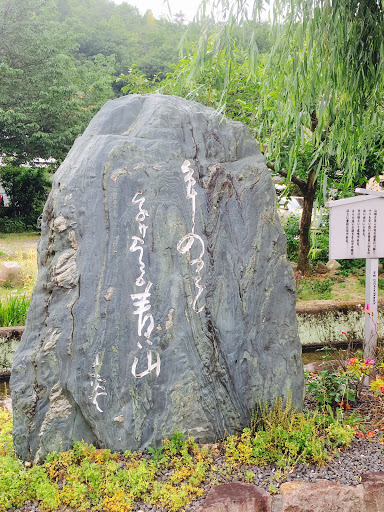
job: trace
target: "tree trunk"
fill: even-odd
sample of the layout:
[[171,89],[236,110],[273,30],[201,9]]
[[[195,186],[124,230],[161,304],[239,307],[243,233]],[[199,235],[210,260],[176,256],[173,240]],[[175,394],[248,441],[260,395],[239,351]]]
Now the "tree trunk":
[[300,226],[300,235],[299,244],[298,263],[297,270],[307,275],[310,271],[309,257],[308,259],[310,248],[310,237],[311,219],[317,183],[315,170],[311,170],[309,173],[305,188],[303,209]]

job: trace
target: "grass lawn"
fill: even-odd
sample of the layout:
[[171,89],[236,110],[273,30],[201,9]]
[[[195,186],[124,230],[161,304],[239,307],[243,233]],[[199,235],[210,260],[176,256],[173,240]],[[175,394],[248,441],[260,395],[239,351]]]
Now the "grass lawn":
[[30,249],[36,248],[37,242],[41,234],[37,232],[25,232],[23,233],[0,233],[0,260],[9,259],[10,255]]
[[12,288],[5,286],[0,286],[0,300],[6,300],[9,296],[22,295],[30,295],[34,285],[37,275],[37,244],[40,234],[36,232],[27,232],[23,233],[14,233],[6,234],[0,233],[0,264],[5,261],[17,261],[21,266],[23,273],[23,285]]

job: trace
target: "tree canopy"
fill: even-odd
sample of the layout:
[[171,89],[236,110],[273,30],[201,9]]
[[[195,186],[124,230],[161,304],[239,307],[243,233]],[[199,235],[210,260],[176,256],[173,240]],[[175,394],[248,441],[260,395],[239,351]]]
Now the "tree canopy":
[[54,158],[58,164],[65,157],[75,138],[81,134],[92,117],[106,101],[121,94],[121,88],[127,84],[123,81],[116,83],[117,77],[136,66],[152,80],[157,80],[171,70],[170,66],[178,61],[178,43],[185,28],[178,17],[175,22],[164,19],[156,20],[150,12],[142,16],[137,9],[125,3],[117,5],[107,0],[0,0],[0,156],[13,159],[13,164],[33,163],[33,160]]
[[[301,228],[301,252],[298,266],[303,270],[308,269],[309,233],[312,209],[316,195],[322,201],[331,190],[334,194],[352,194],[354,182],[363,177],[367,166],[383,147],[383,102],[384,0],[275,0],[271,11],[272,27],[272,46],[269,54],[261,58],[255,36],[262,10],[270,2],[239,0],[214,0],[209,4],[214,14],[205,19],[196,51],[185,68],[179,71],[178,86],[196,84],[195,92],[202,91],[201,84],[207,82],[206,76],[210,76],[211,90],[216,82],[214,75],[221,72],[220,107],[235,116],[246,114],[246,120],[252,127],[266,153],[269,167],[300,187],[305,199]],[[220,11],[223,21],[216,24],[212,32],[212,21]],[[204,2],[200,15],[207,12],[208,2]],[[334,179],[330,188],[329,175]],[[240,27],[246,28],[240,37]],[[234,97],[239,105],[234,109]]]
[[13,157],[15,162],[23,163],[38,158],[48,159],[52,157],[62,160],[76,137],[80,135],[86,124],[94,113],[108,98],[112,97],[112,75],[114,71],[114,59],[99,55],[83,63],[79,62],[72,53],[75,41],[55,17],[55,5],[52,1],[38,0],[0,0],[0,147],[2,155]]

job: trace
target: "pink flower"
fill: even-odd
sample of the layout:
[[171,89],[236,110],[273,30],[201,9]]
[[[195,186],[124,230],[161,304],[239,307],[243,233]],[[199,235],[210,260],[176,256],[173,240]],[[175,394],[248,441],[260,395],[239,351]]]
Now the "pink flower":
[[365,308],[368,313],[369,311],[369,303],[368,305],[367,303]]
[[348,334],[347,333],[343,331],[342,334],[346,336],[348,336]]
[[355,358],[351,358],[348,364],[349,365],[353,365],[355,363],[356,359]]
[[371,359],[365,359],[365,364],[368,365],[374,365],[375,363],[375,361]]

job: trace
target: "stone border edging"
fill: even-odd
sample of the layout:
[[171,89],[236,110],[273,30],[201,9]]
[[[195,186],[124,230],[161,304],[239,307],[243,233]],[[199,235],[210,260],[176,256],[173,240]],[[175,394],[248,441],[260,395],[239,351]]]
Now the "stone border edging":
[[13,338],[20,339],[25,330],[25,326],[19,326],[15,327],[0,327],[0,337],[9,338]]
[[[307,303],[300,302],[296,304],[296,314],[303,314],[307,313],[314,314],[323,314],[329,312],[339,312],[344,313],[348,311],[359,311],[363,312],[365,307],[364,301],[360,302],[353,301],[349,301],[331,302],[328,300],[316,300],[318,301],[305,302]],[[384,308],[384,298],[378,298],[378,309]]]
[[195,509],[196,512],[338,512],[384,512],[384,472],[372,472],[363,475],[361,483],[355,486],[340,484],[327,480],[320,480],[314,483],[309,483],[297,480],[283,483],[280,488],[280,494],[273,496],[257,485],[237,482],[215,486],[211,488],[206,497]]

